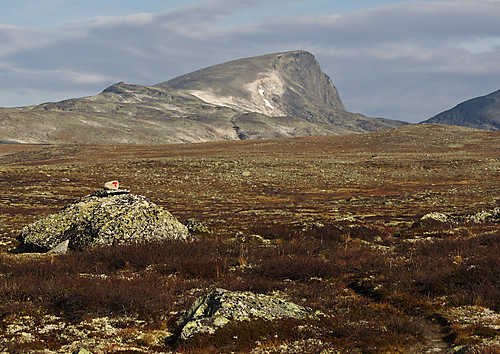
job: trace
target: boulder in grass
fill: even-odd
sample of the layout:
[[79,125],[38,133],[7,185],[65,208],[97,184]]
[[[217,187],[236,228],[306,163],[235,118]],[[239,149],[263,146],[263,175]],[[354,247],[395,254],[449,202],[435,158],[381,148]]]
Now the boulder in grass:
[[433,212],[426,214],[420,218],[423,221],[428,220],[426,221],[432,220],[441,222],[445,223],[450,222],[454,222],[455,220],[454,218],[449,215],[443,213],[437,212]]
[[468,220],[475,223],[483,223],[487,222],[498,223],[500,222],[500,208],[497,207],[492,210],[481,211],[468,216]]
[[25,227],[17,238],[21,245],[14,251],[21,252],[47,252],[66,241],[69,249],[82,249],[96,245],[104,245],[123,244],[137,242],[163,240],[167,239],[190,240],[192,237],[187,228],[174,217],[171,213],[157,205],[148,201],[144,196],[125,193],[123,194],[107,194],[86,196],[76,202],[65,207],[57,213],[48,216]]
[[189,231],[193,233],[211,233],[211,231],[199,221],[193,218],[191,218],[186,220],[185,224]]
[[214,333],[218,328],[222,327],[232,321],[243,321],[258,318],[266,320],[274,320],[287,318],[302,319],[306,317],[309,313],[305,308],[275,296],[266,295],[249,292],[229,291],[224,289],[216,288],[206,295],[196,300],[192,306],[183,314],[178,323],[178,328],[176,334],[172,337],[167,339],[167,342],[182,341],[186,340],[196,333]]

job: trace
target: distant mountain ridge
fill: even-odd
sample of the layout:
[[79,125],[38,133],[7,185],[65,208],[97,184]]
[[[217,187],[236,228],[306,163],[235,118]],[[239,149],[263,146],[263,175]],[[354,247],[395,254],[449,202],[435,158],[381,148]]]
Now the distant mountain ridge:
[[468,100],[459,104],[451,109],[443,112],[423,122],[424,123],[436,123],[440,124],[462,126],[471,128],[496,131],[496,130],[500,130],[500,89],[490,94]]
[[14,109],[0,107],[0,141],[24,143],[94,143],[115,144],[119,143],[146,144],[197,142],[219,140],[252,139],[354,133],[360,133],[396,127],[407,123],[381,118],[369,118],[359,114],[347,112],[331,79],[323,72],[312,54],[305,51],[292,51],[236,60],[202,69],[152,86],[133,85],[122,82],[112,85],[96,96],[77,98]]

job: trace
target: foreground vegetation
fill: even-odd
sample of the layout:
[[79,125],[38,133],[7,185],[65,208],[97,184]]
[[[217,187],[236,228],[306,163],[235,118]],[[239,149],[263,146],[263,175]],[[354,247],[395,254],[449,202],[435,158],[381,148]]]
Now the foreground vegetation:
[[[23,261],[7,254],[1,257],[0,272],[4,275],[0,281],[1,315],[4,330],[15,317],[28,315],[34,319],[48,313],[72,323],[105,316],[143,321],[140,326],[173,331],[177,311],[184,310],[207,289],[216,287],[270,294],[277,293],[284,294],[292,301],[320,312],[316,319],[267,322],[238,323],[221,329],[213,337],[195,338],[177,348],[180,352],[198,350],[251,350],[258,343],[263,347],[298,341],[317,340],[319,348],[358,349],[364,351],[403,350],[424,341],[426,321],[437,316],[447,308],[480,305],[496,311],[500,311],[500,290],[497,283],[500,278],[500,231],[466,238],[458,237],[436,238],[420,242],[407,242],[412,233],[411,229],[396,236],[386,228],[360,224],[335,223],[323,225],[302,225],[262,227],[255,230],[260,235],[230,240],[210,234],[191,244],[178,241],[100,248],[58,256],[29,256]],[[11,342],[6,346],[10,352],[44,348],[61,349],[71,338],[59,328],[44,335],[34,335],[35,341],[21,343]],[[481,338],[494,338],[500,331],[479,325],[475,325],[457,330],[447,326],[448,340],[456,345],[469,345],[479,343]],[[424,230],[435,232],[449,230],[449,225],[433,223]],[[147,349],[165,350],[160,343],[144,343]],[[365,240],[378,239],[376,248]],[[463,335],[464,331],[472,331],[477,338]]]
[[[475,223],[465,216],[499,207],[500,148],[498,134],[435,126],[422,126],[361,136],[290,139],[269,141],[163,146],[94,146],[6,147],[0,158],[0,187],[4,192],[0,197],[0,347],[6,352],[69,352],[83,346],[96,353],[145,352],[317,352],[323,349],[344,352],[422,352],[437,348],[489,353],[498,351],[500,315],[499,263],[500,231],[497,220],[485,219]],[[103,181],[117,178],[122,185],[166,208],[182,221],[194,217],[213,232],[197,234],[194,242],[186,243],[173,241],[89,249],[63,255],[9,254],[21,229],[30,222],[54,212],[100,187]],[[213,287],[276,295],[309,308],[312,316],[304,320],[254,321],[229,324],[210,336],[198,335],[183,343],[165,343],[181,313]],[[420,218],[431,211],[449,214],[456,218],[442,221]]]

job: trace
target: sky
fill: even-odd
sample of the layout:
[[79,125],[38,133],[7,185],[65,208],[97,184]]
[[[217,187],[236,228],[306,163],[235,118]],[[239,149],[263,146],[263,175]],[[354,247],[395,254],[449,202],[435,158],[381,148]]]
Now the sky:
[[322,69],[333,81],[347,110],[373,117],[382,117],[415,123],[427,119],[468,99],[500,90],[500,0],[444,0],[422,1],[370,0],[187,0],[0,0],[0,107],[22,106],[98,94],[108,86],[121,81],[132,84],[153,85],[201,68],[241,58],[293,50],[307,50],[315,56]]

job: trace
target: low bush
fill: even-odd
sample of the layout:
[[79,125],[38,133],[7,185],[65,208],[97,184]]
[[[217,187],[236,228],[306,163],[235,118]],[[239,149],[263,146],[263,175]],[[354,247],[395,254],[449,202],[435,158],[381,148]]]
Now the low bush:
[[480,305],[490,307],[496,310],[500,310],[500,289],[497,284],[500,277],[500,233],[486,233],[486,234],[465,239],[460,238],[435,240],[431,242],[422,242],[415,245],[402,244],[397,252],[407,257],[408,261],[398,264],[392,278],[392,284],[398,284],[400,289],[406,288],[406,291],[413,291],[413,296],[437,297],[445,295],[450,303],[457,306],[468,305]]
[[214,334],[195,334],[185,342],[180,344],[176,349],[179,352],[198,352],[203,353],[212,351],[217,352],[232,352],[234,351],[245,352],[249,351],[257,346],[261,346],[265,347],[269,344],[278,345],[284,342],[302,339],[304,336],[299,327],[305,321],[293,319],[283,319],[271,321],[258,318],[246,321],[235,321],[217,329]]

